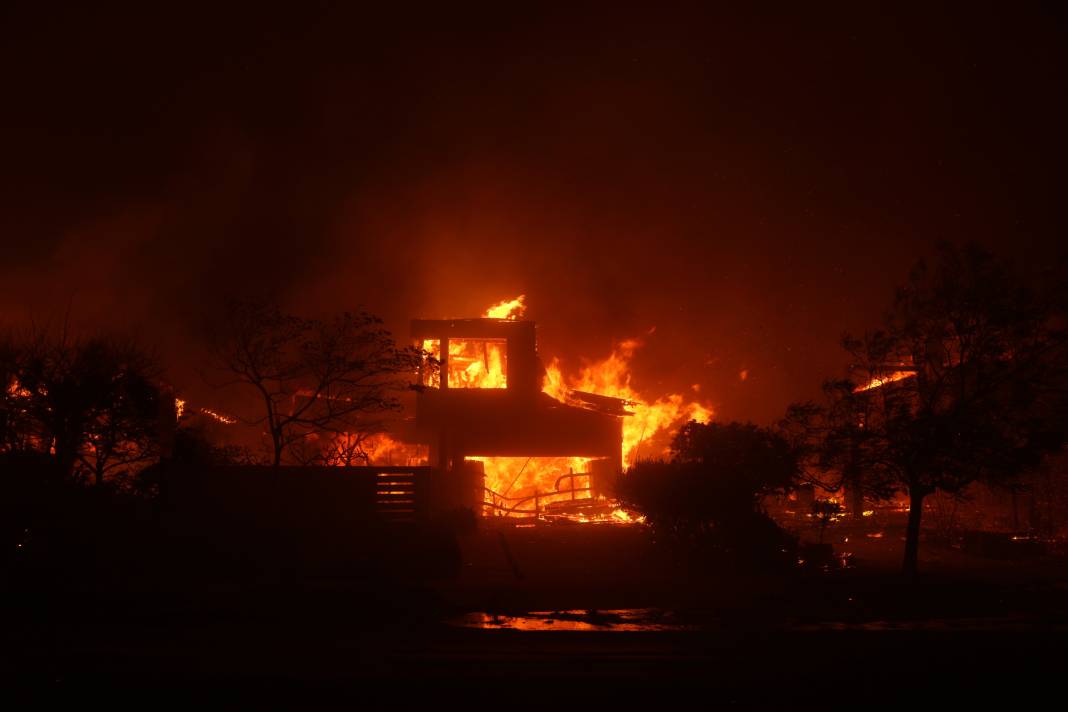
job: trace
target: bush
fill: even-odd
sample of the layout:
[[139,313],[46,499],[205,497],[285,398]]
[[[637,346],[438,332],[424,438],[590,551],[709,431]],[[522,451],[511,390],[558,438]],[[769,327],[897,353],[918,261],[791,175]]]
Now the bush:
[[782,530],[760,507],[765,495],[784,492],[793,486],[799,471],[796,457],[785,440],[772,431],[749,424],[704,424],[691,422],[682,429],[673,441],[671,461],[642,461],[625,473],[617,482],[617,495],[622,503],[644,514],[661,540],[706,557],[758,568],[787,565],[796,560],[796,539]]

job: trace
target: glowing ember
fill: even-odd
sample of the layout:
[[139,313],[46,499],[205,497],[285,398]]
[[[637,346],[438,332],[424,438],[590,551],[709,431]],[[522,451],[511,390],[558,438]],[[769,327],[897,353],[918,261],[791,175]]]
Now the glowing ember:
[[599,611],[590,610],[534,611],[519,615],[505,615],[494,613],[469,613],[448,623],[452,625],[467,628],[490,629],[503,629],[521,631],[549,631],[562,632],[585,631],[612,632],[659,631],[675,631],[687,630],[693,627],[676,620],[672,614],[652,609],[619,609]]
[[646,517],[643,515],[637,515],[622,509],[618,508],[612,511],[611,516],[614,520],[627,524],[642,523],[646,522]]
[[17,378],[12,377],[7,389],[8,394],[14,397],[27,398],[33,395],[31,391],[21,384],[21,383]]
[[231,425],[238,422],[238,418],[204,407],[191,407],[185,399],[175,398],[174,401],[176,419],[180,420],[184,416],[190,413],[194,413],[203,415],[222,424]]
[[237,422],[237,419],[231,416],[223,414],[208,408],[198,408],[199,412],[221,423],[229,425]]
[[914,371],[909,371],[899,370],[886,375],[872,378],[867,384],[857,387],[853,392],[862,392],[880,387],[889,383],[896,382],[916,375]]

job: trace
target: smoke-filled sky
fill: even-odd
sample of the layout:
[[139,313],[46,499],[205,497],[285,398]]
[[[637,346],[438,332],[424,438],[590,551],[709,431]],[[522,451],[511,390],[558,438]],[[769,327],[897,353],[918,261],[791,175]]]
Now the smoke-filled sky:
[[634,386],[651,397],[697,384],[721,417],[768,422],[842,366],[839,334],[874,324],[912,263],[940,240],[974,239],[1023,261],[1049,265],[1063,258],[1067,33],[1058,17],[1009,5],[905,13],[893,6],[726,14],[695,5],[588,5],[399,7],[388,15],[349,2],[340,8],[273,11],[180,4],[165,10],[148,3],[108,10],[89,2],[67,9],[36,3],[1,10],[0,319],[59,319],[68,310],[79,328],[121,328],[159,345],[180,388],[197,390],[201,325],[224,295],[271,292],[293,308],[317,312],[366,307],[404,338],[411,316],[474,316],[492,302],[526,293],[543,352],[570,365],[607,355],[615,341],[640,334],[647,341],[635,361]]

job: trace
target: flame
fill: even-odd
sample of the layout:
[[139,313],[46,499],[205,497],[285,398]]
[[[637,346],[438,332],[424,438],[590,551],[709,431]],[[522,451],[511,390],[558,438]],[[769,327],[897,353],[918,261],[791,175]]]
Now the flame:
[[[633,465],[639,457],[655,458],[667,455],[671,436],[681,425],[689,421],[708,422],[713,416],[712,407],[688,400],[681,394],[672,394],[648,401],[631,384],[630,360],[643,343],[637,339],[628,339],[619,343],[606,358],[586,364],[577,375],[570,377],[564,375],[559,359],[552,359],[547,366],[542,391],[560,402],[569,402],[569,392],[576,390],[627,400],[633,415],[622,418],[623,434],[622,454],[624,465]],[[545,458],[473,457],[467,459],[481,461],[485,469],[485,484],[488,489],[510,498],[530,497],[540,493],[537,504],[571,498],[579,499],[590,498],[589,458]],[[577,476],[561,481],[562,493],[557,493],[555,486],[560,477],[571,472]],[[535,510],[535,501],[528,501],[521,506],[531,511]],[[580,492],[571,492],[571,481],[576,489],[585,489]],[[519,298],[506,303],[521,303],[523,298]],[[487,494],[487,501],[492,501],[492,495]]]
[[10,396],[20,398],[27,398],[32,396],[33,392],[31,391],[22,384],[17,377],[12,377],[8,385],[7,392]]
[[[621,341],[603,360],[588,362],[575,376],[565,376],[559,360],[553,359],[547,364],[542,391],[553,398],[564,403],[572,402],[571,391],[581,391],[621,399],[627,402],[633,415],[622,417],[623,439],[621,455],[624,465],[633,465],[639,457],[654,458],[667,456],[671,435],[687,421],[709,422],[714,414],[710,406],[687,399],[678,393],[649,400],[643,397],[631,383],[630,361],[642,344],[637,338]],[[590,457],[508,457],[468,456],[468,460],[482,463],[485,475],[486,501],[492,511],[532,515],[554,501],[591,499]],[[449,388],[507,388],[507,349],[504,340],[482,339],[449,340],[447,365],[444,370]],[[492,306],[484,312],[484,318],[517,319],[525,313],[525,294]],[[441,358],[441,345],[438,339],[423,340],[423,349],[434,359]],[[635,521],[630,515],[620,510],[599,518],[596,514],[587,520]],[[440,387],[440,373],[428,373],[424,386]],[[691,389],[695,395],[701,389],[697,383]]]
[[199,408],[198,411],[202,414],[207,416],[221,423],[229,425],[238,422],[235,417],[223,414],[208,408]]
[[488,505],[499,505],[497,511],[506,515],[533,514],[537,511],[543,510],[546,504],[572,499],[587,499],[591,498],[589,468],[590,458],[576,457],[506,457],[468,456],[465,460],[481,462],[484,468],[486,493],[485,500]]
[[[368,465],[397,466],[409,466],[426,465],[429,455],[429,449],[427,445],[411,444],[396,440],[383,432],[366,438],[359,442],[359,447]],[[345,442],[351,442],[354,437],[346,433],[338,438],[346,438]],[[340,461],[333,464],[341,465],[346,463]]]
[[899,381],[916,375],[914,371],[907,371],[899,370],[883,376],[873,377],[866,385],[855,387],[854,392],[862,392],[880,387],[886,384]]
[[[469,339],[465,340],[451,339],[449,342],[447,370],[449,388],[507,388],[507,349],[505,340],[491,339]],[[441,354],[440,340],[428,339],[423,341],[422,347],[433,359],[440,360]],[[424,385],[437,388],[440,384],[440,372],[429,370]]]
[[646,519],[645,515],[636,514],[620,508],[616,508],[610,515],[613,519],[625,524],[640,523],[644,523]]
[[553,359],[547,367],[543,391],[554,398],[566,402],[569,390],[578,390],[623,399],[632,403],[633,416],[623,418],[623,460],[625,465],[632,465],[641,456],[652,458],[667,455],[668,446],[663,438],[688,421],[709,422],[713,416],[713,411],[709,406],[693,401],[687,402],[682,394],[669,394],[648,403],[631,385],[630,360],[643,343],[635,339],[629,339],[619,343],[608,357],[600,361],[587,364],[575,378],[565,379],[558,360]]
[[513,299],[500,302],[488,308],[483,315],[486,318],[492,318],[514,320],[523,316],[526,310],[525,299],[525,295],[520,295]]
[[[570,380],[571,387],[564,386],[565,379],[558,363],[555,359],[547,369],[544,392],[557,399],[566,402],[566,393],[574,389],[625,399],[631,402],[634,415],[623,418],[623,460],[625,465],[632,465],[640,457],[656,458],[668,455],[669,438],[679,426],[691,420],[707,422],[713,417],[712,409],[699,403],[685,401],[681,394],[672,394],[648,403],[640,401],[637,393],[630,385],[627,345],[622,352],[618,349],[603,361],[586,366],[578,377]],[[479,456],[466,459],[482,462],[485,470],[485,485],[488,490],[508,498],[507,506],[518,506],[523,510],[535,511],[536,506],[571,498],[582,499],[591,497],[589,472],[590,458],[572,457],[548,457],[536,458]],[[556,486],[561,477],[573,472],[576,477],[560,480],[560,491]],[[531,499],[518,504],[514,500],[532,498],[539,495],[537,504]],[[571,482],[577,491],[572,498]],[[486,502],[494,499],[488,492]]]
[[222,413],[206,407],[191,407],[185,399],[175,398],[174,402],[176,419],[179,420],[188,413],[192,412],[206,416],[222,424],[231,425],[239,422],[236,417]]

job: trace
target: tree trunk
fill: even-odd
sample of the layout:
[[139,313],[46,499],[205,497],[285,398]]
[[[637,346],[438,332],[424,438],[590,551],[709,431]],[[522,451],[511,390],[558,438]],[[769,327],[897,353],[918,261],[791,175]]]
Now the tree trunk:
[[859,486],[859,484],[856,484],[850,488],[851,501],[852,517],[854,519],[863,519],[864,499],[863,491]]
[[1019,532],[1020,528],[1019,521],[1018,490],[1018,486],[1014,484],[1009,487],[1011,495],[1013,526],[1013,533]]
[[280,465],[282,456],[284,449],[283,442],[281,434],[272,428],[271,433],[272,438],[273,460],[272,465],[277,469]]
[[903,567],[903,573],[908,578],[914,578],[918,573],[918,551],[921,519],[924,499],[928,493],[925,489],[918,486],[909,488],[910,506],[908,517]]
[[55,437],[52,444],[55,460],[61,474],[65,477],[70,478],[74,473],[77,460],[78,445],[76,441],[73,441],[69,438],[59,437]]

